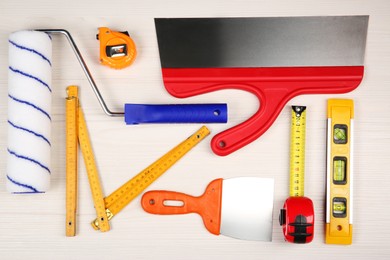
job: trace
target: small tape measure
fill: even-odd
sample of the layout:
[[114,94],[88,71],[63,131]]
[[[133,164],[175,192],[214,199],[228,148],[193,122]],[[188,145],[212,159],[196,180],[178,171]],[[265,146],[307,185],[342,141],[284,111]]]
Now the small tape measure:
[[100,41],[100,62],[103,64],[115,69],[121,69],[131,65],[134,61],[137,55],[136,46],[134,42],[130,37],[128,32],[117,32],[113,31],[106,27],[100,27],[96,38]]
[[279,218],[280,224],[283,228],[283,233],[286,241],[296,243],[307,243],[312,242],[314,230],[314,209],[312,201],[308,198],[304,196],[304,181],[305,159],[305,147],[306,125],[306,106],[292,106],[291,119],[290,153],[290,197],[285,201],[283,209],[281,209]]
[[[127,205],[151,184],[180,159],[189,151],[210,133],[209,129],[205,126],[203,126],[195,133],[178,145],[145,169],[104,199],[107,214],[110,219],[117,214]],[[91,223],[93,228],[97,230],[100,229],[100,224],[96,219]]]
[[353,170],[352,166],[353,136],[353,129],[354,107],[353,100],[335,99],[329,99],[328,104],[327,159],[326,213],[326,237],[325,242],[328,244],[342,244],[347,245],[352,243],[353,219],[352,197],[353,193]]
[[[77,152],[78,147],[77,134],[77,105],[78,107],[77,93],[68,93],[68,97],[66,99],[66,236],[76,236],[76,221],[77,199],[77,169],[78,165]],[[77,89],[73,90],[77,92]]]
[[[99,174],[97,168],[92,148],[85,119],[78,100],[78,93],[77,86],[69,86],[67,90],[68,94],[68,101],[75,99],[77,105],[76,107],[77,123],[76,133],[83,156],[86,168],[95,208],[97,216],[97,221],[100,227],[100,230],[104,232],[110,230],[108,219],[105,208],[104,198],[99,178]],[[73,106],[66,106],[67,111],[66,112],[67,117],[66,122],[72,122],[74,114],[73,110]],[[67,150],[67,159],[74,161],[77,157],[77,150],[73,149]],[[77,188],[76,184],[69,184],[69,189],[67,189],[67,197],[74,197],[70,194],[77,194],[77,189],[73,191],[72,187]],[[74,140],[74,131],[67,132],[67,139]],[[72,199],[67,204],[68,208],[75,207],[71,204],[76,200]],[[71,177],[69,180],[77,183],[77,178]],[[67,224],[69,227],[69,220],[67,220]],[[72,126],[67,126],[67,128],[72,128]],[[75,222],[73,219],[74,226]]]

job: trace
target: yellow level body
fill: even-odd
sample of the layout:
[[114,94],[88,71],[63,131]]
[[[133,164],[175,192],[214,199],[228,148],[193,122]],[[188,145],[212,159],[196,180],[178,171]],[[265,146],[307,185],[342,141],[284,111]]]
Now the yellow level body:
[[306,121],[306,107],[302,106],[293,106],[291,115],[292,117],[291,124],[290,147],[290,197],[304,197],[304,181],[305,159],[305,143]]
[[328,244],[342,244],[347,245],[352,243],[353,223],[353,158],[352,154],[353,148],[353,129],[354,107],[353,100],[339,99],[329,99],[327,112],[328,116],[327,143],[327,174],[326,197],[326,235],[325,242]]

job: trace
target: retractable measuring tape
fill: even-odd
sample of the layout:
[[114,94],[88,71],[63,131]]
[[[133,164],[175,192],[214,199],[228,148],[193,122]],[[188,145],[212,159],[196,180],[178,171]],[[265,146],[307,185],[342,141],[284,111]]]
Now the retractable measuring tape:
[[327,161],[327,175],[326,198],[326,237],[325,242],[328,244],[343,244],[347,245],[352,243],[353,207],[353,167],[352,169],[353,133],[354,104],[353,100],[337,99],[330,99],[328,102]]
[[[68,98],[66,100],[66,115],[67,129],[69,129],[66,134],[67,136],[67,146],[66,150],[67,164],[69,161],[69,176],[67,176],[67,197],[66,205],[67,213],[71,214],[66,220],[67,230],[66,228],[67,235],[75,235],[74,231],[76,224],[74,215],[72,216],[71,211],[76,208],[77,198],[77,174],[72,173],[77,165],[77,142],[75,150],[74,146],[74,139],[77,138],[83,155],[94,204],[100,229],[103,232],[110,230],[108,219],[105,209],[104,198],[99,178],[99,174],[97,168],[92,148],[85,119],[78,100],[78,91],[77,86],[69,86],[67,89]],[[76,111],[74,111],[74,104],[76,104]],[[75,116],[78,120],[73,120]]]
[[119,32],[113,31],[106,27],[100,27],[98,32],[97,38],[100,42],[100,62],[103,64],[115,69],[121,69],[130,65],[133,63],[137,55],[136,46],[134,42],[130,37],[127,31],[123,32]]
[[281,210],[279,218],[280,224],[283,228],[283,231],[286,241],[296,243],[307,243],[312,242],[314,230],[314,210],[312,201],[308,198],[304,196],[304,182],[305,144],[306,122],[306,106],[292,106],[290,150],[290,197],[285,201],[284,206]]
[[[203,126],[195,133],[171,150],[166,154],[150,165],[115,191],[110,195],[104,199],[106,211],[109,220],[116,215],[127,205],[143,191],[189,151],[210,133],[209,129],[205,126]],[[91,224],[94,229],[99,230],[100,228],[100,223],[95,219]]]
[[290,197],[304,197],[304,181],[305,159],[305,147],[306,125],[306,107],[302,106],[293,106],[292,109],[291,125],[290,148]]

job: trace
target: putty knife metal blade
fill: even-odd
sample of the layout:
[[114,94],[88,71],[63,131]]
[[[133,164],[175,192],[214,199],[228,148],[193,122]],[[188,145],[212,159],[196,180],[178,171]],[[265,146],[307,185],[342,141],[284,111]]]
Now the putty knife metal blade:
[[221,224],[220,233],[224,235],[236,238],[248,240],[254,240],[271,241],[272,235],[272,218],[273,204],[274,180],[270,179],[251,177],[242,177],[238,178],[224,179],[222,189]]
[[155,22],[162,68],[184,68],[249,67],[286,67],[317,66],[340,66],[363,65],[368,21],[368,16],[322,16],[318,17],[271,17],[249,18],[156,18]]

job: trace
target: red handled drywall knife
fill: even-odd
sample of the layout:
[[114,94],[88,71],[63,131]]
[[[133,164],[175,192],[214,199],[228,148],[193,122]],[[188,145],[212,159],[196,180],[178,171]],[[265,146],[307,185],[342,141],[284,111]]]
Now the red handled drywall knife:
[[363,77],[364,65],[363,67],[368,21],[368,16],[327,16],[325,17],[278,17],[256,18],[156,18],[155,22],[164,83],[169,93],[176,97],[183,98],[223,89],[234,88],[251,92],[260,100],[260,107],[254,115],[246,121],[217,135],[212,139],[211,146],[214,152],[219,155],[228,155],[257,139],[271,126],[287,102],[295,96],[305,94],[333,94],[349,92],[359,85]]

